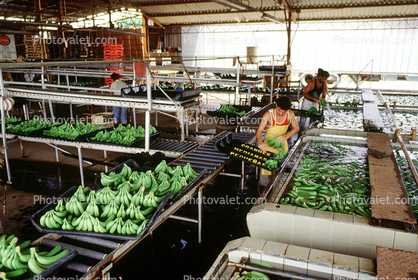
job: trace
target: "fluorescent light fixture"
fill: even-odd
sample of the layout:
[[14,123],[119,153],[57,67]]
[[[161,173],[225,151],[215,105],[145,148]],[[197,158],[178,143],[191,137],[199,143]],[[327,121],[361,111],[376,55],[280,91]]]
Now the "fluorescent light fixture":
[[227,6],[240,10],[245,10],[249,7],[248,6],[237,1],[233,0],[215,0],[213,1]]
[[279,23],[284,23],[284,20],[280,19],[277,18],[268,14],[264,13],[263,13],[262,17],[261,15],[262,18],[272,22]]

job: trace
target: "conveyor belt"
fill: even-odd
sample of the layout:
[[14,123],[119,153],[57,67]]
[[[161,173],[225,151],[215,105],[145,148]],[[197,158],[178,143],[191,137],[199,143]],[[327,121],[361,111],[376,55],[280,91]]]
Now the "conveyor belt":
[[383,128],[384,124],[378,108],[376,103],[364,103],[363,106],[363,111],[364,125],[366,129],[371,129],[378,130]]
[[160,150],[164,150],[173,152],[177,152],[182,153],[184,154],[198,146],[198,143],[194,142],[184,141],[171,140],[165,139],[157,139],[151,143],[150,144],[150,149]]
[[375,102],[377,101],[372,91],[370,90],[363,90],[362,93],[362,97],[363,103],[368,102]]
[[[187,154],[183,157],[172,163],[173,166],[183,166],[187,163],[191,164],[192,168],[198,171],[206,169],[210,172],[213,171],[224,164],[228,160],[230,159],[230,156],[224,153],[217,151],[215,147],[215,142],[221,139],[226,136],[229,132],[223,132],[201,146]],[[232,133],[234,138],[246,142],[251,141],[255,136],[254,134]]]

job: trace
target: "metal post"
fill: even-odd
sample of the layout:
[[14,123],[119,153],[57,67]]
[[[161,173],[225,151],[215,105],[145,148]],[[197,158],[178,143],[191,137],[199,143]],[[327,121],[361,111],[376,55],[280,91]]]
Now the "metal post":
[[[44,66],[42,66],[42,70],[41,79],[42,89],[45,89],[46,87],[44,84],[44,69],[45,71]],[[29,77],[30,79],[30,74]]]
[[185,131],[184,124],[184,112],[182,108],[177,108],[177,114],[180,125],[181,131],[181,141],[184,141],[185,140],[184,131]]
[[47,121],[47,117],[45,107],[45,99],[42,99],[42,109],[44,121]]
[[[105,150],[103,150],[104,154],[104,162],[107,163],[108,162],[107,151]],[[108,172],[108,167],[109,166],[105,165],[105,172]]]
[[[11,173],[9,163],[7,147],[6,136],[6,124],[4,110],[4,102],[5,90],[3,82],[3,77],[2,70],[0,67],[0,80],[1,98],[0,102],[1,118],[2,138],[3,144],[3,149],[6,167],[8,182],[6,183],[11,184]],[[4,192],[5,194],[5,189]]]
[[83,162],[82,155],[81,146],[77,146],[79,159],[80,172],[81,180],[81,185],[82,187],[86,186],[84,184],[84,179],[83,166]]
[[[78,81],[78,77],[79,76],[75,75],[75,80],[76,84]],[[76,73],[76,66],[74,66],[74,70]]]
[[146,67],[147,83],[147,95],[148,107],[145,113],[145,151],[149,151],[150,143],[150,114],[152,110],[152,102],[151,81],[151,77],[149,61],[148,59],[146,62],[148,65],[148,67]]
[[240,79],[239,81],[240,77],[239,72],[240,68],[239,65],[240,67],[239,57],[237,57],[237,82],[235,94],[235,99],[234,104],[236,105],[240,104],[238,103],[239,99],[239,95]]
[[71,102],[69,103],[70,111],[70,119],[73,124],[74,122],[73,110]]
[[[66,82],[68,87],[71,86],[70,85],[69,81],[69,77],[70,76],[66,75]],[[70,90],[70,88],[68,88],[68,90],[69,92]]]
[[137,128],[136,113],[136,108],[134,107],[132,111],[133,111],[133,115],[134,125],[135,130]]
[[158,111],[155,111],[155,126],[158,126]]
[[188,116],[188,110],[183,111],[185,112],[185,134],[186,136],[190,135],[188,133],[188,121],[189,123]]
[[48,100],[50,112],[52,122],[55,122],[55,119],[52,105],[52,101],[50,99]]
[[56,160],[57,164],[59,161],[59,154],[58,149],[55,148],[55,152]]
[[202,222],[202,210],[203,206],[202,193],[202,188],[199,188],[198,193],[198,243],[201,244],[201,240]]
[[247,103],[248,101],[247,105],[250,106],[251,92],[251,87],[249,87],[248,90],[248,98]]

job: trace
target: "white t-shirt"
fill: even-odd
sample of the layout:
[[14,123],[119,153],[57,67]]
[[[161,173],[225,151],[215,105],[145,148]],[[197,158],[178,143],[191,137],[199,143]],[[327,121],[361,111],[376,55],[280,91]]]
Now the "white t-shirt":
[[121,95],[121,93],[120,89],[128,87],[128,85],[124,82],[118,79],[118,80],[115,81],[111,84],[110,89],[113,90],[119,90],[116,92],[114,92],[114,95]]

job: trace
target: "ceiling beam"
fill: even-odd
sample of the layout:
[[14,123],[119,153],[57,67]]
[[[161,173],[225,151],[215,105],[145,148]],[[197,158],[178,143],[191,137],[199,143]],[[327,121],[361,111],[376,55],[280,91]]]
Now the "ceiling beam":
[[157,6],[178,5],[197,4],[213,3],[215,1],[200,0],[202,1],[196,0],[192,0],[194,1],[181,1],[171,2],[173,1],[160,3],[155,3],[155,1],[144,2],[140,3],[136,3],[138,8],[152,6]]

